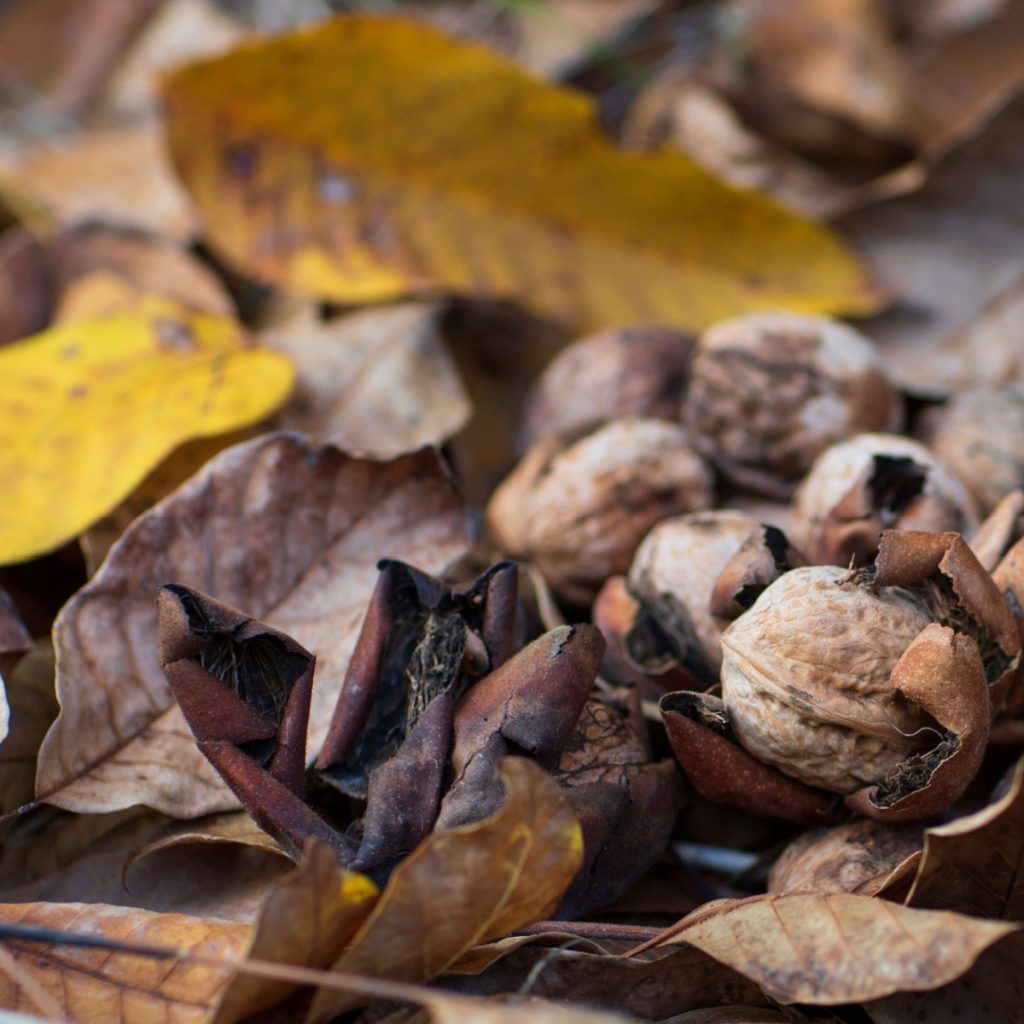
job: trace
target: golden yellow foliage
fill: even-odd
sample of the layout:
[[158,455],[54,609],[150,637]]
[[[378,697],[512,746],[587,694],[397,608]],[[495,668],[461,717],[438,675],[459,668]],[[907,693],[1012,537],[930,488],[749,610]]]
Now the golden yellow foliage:
[[0,564],[24,559],[49,550],[79,533],[121,501],[161,459],[183,441],[224,432],[263,418],[286,399],[295,377],[289,360],[277,354],[249,347],[237,323],[227,318],[191,312],[167,300],[148,297],[127,313],[60,326],[0,349],[0,491]]
[[598,128],[593,105],[582,93],[548,85],[479,46],[453,41],[417,23],[367,16],[344,16],[311,29],[241,48],[226,56],[185,68],[168,80],[165,90],[172,158],[198,205],[210,240],[225,256],[248,272],[295,292],[355,304],[439,289],[514,299],[532,310],[582,329],[634,321],[662,321],[697,330],[724,316],[777,306],[808,312],[866,313],[878,304],[856,259],[829,230],[789,213],[762,195],[727,188],[679,153],[637,154],[617,150]]

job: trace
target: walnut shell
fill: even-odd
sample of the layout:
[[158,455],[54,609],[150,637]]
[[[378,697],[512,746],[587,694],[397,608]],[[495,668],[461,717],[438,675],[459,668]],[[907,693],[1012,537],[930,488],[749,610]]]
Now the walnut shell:
[[898,694],[891,683],[891,672],[907,647],[933,619],[922,601],[903,588],[887,587],[875,590],[846,582],[849,573],[837,567],[815,566],[791,570],[773,583],[723,634],[722,693],[735,736],[755,756],[807,784],[845,794],[880,781],[910,755],[934,742],[933,721]]
[[814,892],[821,893],[856,892],[865,893],[865,888],[882,881],[905,860],[922,849],[923,837],[920,827],[887,824],[869,820],[859,820],[831,828],[808,832],[794,840],[783,852],[771,870],[768,881],[768,892]]
[[903,417],[902,399],[884,374],[871,342],[852,328],[825,318],[779,313],[742,316],[713,326],[701,337],[683,410],[683,420],[691,428],[696,446],[731,482],[771,497],[789,497],[817,455],[837,441],[867,430],[897,430]]
[[956,475],[923,444],[903,436],[867,433],[833,446],[819,456],[798,489],[793,502],[792,541],[812,562],[848,565],[852,556],[861,563],[871,559],[882,530],[892,528],[933,532],[971,533],[978,525],[977,509],[971,496]]
[[1002,388],[978,388],[955,394],[946,405],[929,411],[922,417],[921,436],[969,489],[985,514],[993,510],[1003,497],[1016,489],[1024,487],[1024,454],[1019,441],[1024,434],[1024,387],[1010,385]]
[[[696,513],[664,520],[653,528],[637,549],[627,579],[628,591],[658,620],[662,631],[677,642],[676,660],[684,664],[693,661],[692,654],[697,647],[703,664],[688,664],[706,684],[716,678],[722,658],[720,637],[722,626],[711,613],[710,600],[716,581],[728,562],[760,525],[754,518],[728,509]],[[680,638],[671,635],[682,630],[688,635]]]
[[696,343],[691,337],[669,327],[643,326],[607,331],[581,339],[566,347],[545,369],[528,394],[519,434],[520,451],[524,451],[542,438],[571,431],[590,424],[633,414],[677,422],[680,403],[687,386]]
[[487,508],[487,520],[496,544],[510,556],[534,562],[559,596],[579,604],[589,603],[607,577],[628,570],[635,549],[649,529],[661,519],[711,505],[713,498],[713,475],[692,447],[688,432],[680,425],[642,417],[625,417],[607,423],[576,439],[549,438],[535,444],[495,492]]

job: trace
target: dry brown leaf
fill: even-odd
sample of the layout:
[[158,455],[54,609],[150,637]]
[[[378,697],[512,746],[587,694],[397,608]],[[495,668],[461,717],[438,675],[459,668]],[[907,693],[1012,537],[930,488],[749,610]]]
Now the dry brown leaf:
[[23,227],[15,226],[4,231],[0,238],[0,346],[44,329],[48,321],[49,309],[49,297],[46,279],[47,271],[47,258],[45,249]]
[[998,942],[983,953],[970,971],[951,983],[930,992],[918,993],[898,993],[880,1001],[867,1003],[864,1009],[874,1024],[908,1024],[911,1020],[932,1024],[989,1024],[993,1022],[1017,1024],[1024,1018],[1024,934],[1018,932]]
[[926,830],[923,856],[906,902],[908,906],[947,910],[984,917],[1020,920],[1024,915],[1024,763],[1023,759],[1017,766],[1008,792],[987,807],[946,824]]
[[251,817],[243,811],[228,811],[185,822],[173,821],[153,835],[132,857],[128,865],[129,869],[150,855],[179,848],[209,844],[234,844],[253,847],[287,859],[288,855],[273,838],[257,826]]
[[784,1003],[796,1002],[828,1006],[877,999],[896,992],[927,991],[947,983],[967,972],[982,952],[1017,929],[1010,924],[985,921],[947,912],[913,910],[870,897],[844,894],[772,894],[740,900],[716,901],[693,913],[670,940],[674,943],[689,943],[753,980],[772,998]]
[[95,221],[138,228],[160,236],[186,242],[194,234],[195,218],[184,194],[168,167],[158,126],[149,123],[128,129],[98,129],[59,143],[38,143],[27,146],[0,161],[0,195],[6,203],[25,213],[31,223],[68,227]]
[[[6,946],[14,955],[18,969],[17,979],[0,976],[0,1008],[30,1012],[38,1010],[28,991],[34,982],[55,998],[68,1019],[80,1024],[188,1024],[204,1022],[216,997],[230,975],[230,968],[171,962],[97,949],[6,940]],[[72,903],[0,904],[0,922],[44,928],[70,930],[157,946],[184,948],[206,955],[232,957],[242,950],[249,927],[177,914],[158,914],[126,907]]]
[[[245,949],[246,957],[279,963],[322,968],[334,961],[370,913],[379,895],[376,886],[365,876],[343,870],[334,851],[324,844],[313,842],[307,847],[301,866],[282,880],[267,894]],[[291,992],[293,985],[237,974],[224,989],[208,1024],[229,1024],[276,1005]]]
[[298,434],[269,434],[221,453],[193,478],[133,524],[92,581],[65,606],[53,631],[58,654],[58,695],[63,707],[41,750],[36,790],[40,798],[73,810],[110,810],[141,802],[184,818],[234,808],[236,803],[197,746],[173,699],[157,658],[155,593],[164,582],[202,587],[220,600],[243,606],[319,655],[307,756],[318,753],[382,556],[403,559],[436,573],[465,550],[465,522],[454,486],[434,453],[425,451],[386,463],[356,459],[331,446],[318,449]]
[[[541,768],[522,758],[503,761],[502,776],[506,792],[505,802],[494,815],[470,826],[434,833],[396,869],[370,917],[332,968],[336,970],[406,981],[427,981],[441,973],[472,947],[551,914],[581,865],[583,846],[580,826],[556,783]],[[321,988],[310,1009],[309,1024],[319,1024],[364,1002],[360,998]]]
[[1024,172],[1024,92],[1006,102],[975,134],[945,155],[916,192],[877,203],[839,219],[838,226],[869,261],[882,285],[892,289],[898,301],[894,309],[866,325],[867,333],[879,343],[890,374],[913,390],[943,389],[977,379],[976,362],[988,360],[987,352],[961,347],[935,355],[935,345],[980,316],[990,302],[1024,276],[1024,224],[1019,185]]
[[479,977],[458,980],[460,989],[484,995],[517,990],[527,984],[532,994],[561,1002],[572,1001],[646,1020],[660,1020],[671,1015],[710,1006],[736,1004],[767,1006],[769,1002],[754,983],[694,947],[659,949],[641,958],[627,959],[620,956],[586,951],[588,941],[561,939],[557,948],[536,944],[514,948]]
[[349,451],[384,459],[446,441],[463,427],[473,411],[439,329],[440,306],[415,303],[362,311],[326,322],[307,306],[287,323],[260,336],[264,346],[288,355],[297,369],[297,385],[290,402],[274,417],[277,426],[304,431],[321,442],[332,442]]
[[6,702],[10,710],[10,729],[0,744],[0,809],[7,811],[31,800],[34,792],[35,766],[40,744],[58,711],[54,688],[55,665],[52,645],[48,639],[38,642],[10,673],[0,676],[6,690]]

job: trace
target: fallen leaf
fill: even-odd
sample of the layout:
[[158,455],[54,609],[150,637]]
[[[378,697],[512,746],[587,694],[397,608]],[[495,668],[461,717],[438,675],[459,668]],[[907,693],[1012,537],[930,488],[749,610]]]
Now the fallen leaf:
[[0,476],[6,495],[0,510],[0,563],[19,561],[54,548],[82,531],[120,501],[176,445],[190,438],[218,433],[259,420],[285,400],[292,383],[291,365],[280,355],[246,347],[246,341],[234,321],[190,312],[156,297],[141,301],[133,312],[52,329],[0,349]]
[[33,797],[36,759],[41,741],[57,714],[57,704],[54,689],[55,667],[52,643],[47,639],[36,643],[11,672],[0,676],[6,690],[6,701],[10,711],[10,729],[0,744],[0,809],[9,810],[29,801]]
[[463,427],[473,412],[438,325],[440,307],[428,304],[410,304],[369,310],[322,322],[307,306],[289,323],[260,335],[262,345],[290,357],[297,370],[297,384],[292,398],[274,418],[279,427],[300,430],[318,439],[374,458],[388,458],[448,440]]
[[44,329],[47,324],[49,298],[46,277],[47,264],[46,251],[29,232],[18,226],[6,229],[0,237],[0,346]]
[[976,133],[941,158],[921,187],[910,194],[883,201],[840,218],[837,225],[869,262],[881,284],[893,290],[899,301],[891,311],[864,326],[867,332],[880,346],[889,373],[914,391],[941,390],[974,377],[973,361],[987,356],[972,349],[936,358],[935,346],[950,334],[976,320],[989,302],[1024,275],[1024,224],[1020,216],[1019,185],[1024,168],[1024,92],[1006,101]]
[[[581,865],[582,841],[579,825],[555,782],[539,767],[526,760],[512,758],[503,762],[502,777],[506,792],[505,802],[493,816],[468,826],[431,834],[394,872],[372,914],[334,965],[335,970],[405,981],[428,981],[444,971],[469,949],[544,917],[554,910]],[[310,1009],[309,1024],[320,1024],[366,1000],[321,988]]]
[[184,822],[173,821],[153,835],[139,851],[133,855],[129,868],[153,854],[186,846],[202,846],[206,844],[236,844],[255,847],[261,850],[287,858],[287,854],[275,840],[256,825],[251,816],[242,811],[228,811]]
[[1016,932],[985,950],[970,971],[951,983],[929,992],[919,993],[898,993],[880,1001],[867,1003],[863,1008],[874,1024],[906,1024],[910,1021],[921,1021],[930,1024],[988,1024],[995,1021],[1017,1024],[1022,1018],[1021,1009],[1024,1003],[1024,935]]
[[831,1006],[877,999],[895,992],[927,991],[953,980],[968,971],[982,952],[1002,938],[1015,932],[1015,926],[972,918],[948,912],[913,910],[870,897],[844,894],[771,894],[739,900],[718,901],[705,906],[683,921],[670,942],[689,943],[756,982],[773,1000]]
[[245,271],[297,293],[354,304],[436,289],[514,299],[539,314],[593,329],[640,318],[699,330],[722,316],[782,305],[801,312],[867,312],[879,304],[856,262],[828,231],[787,213],[762,196],[730,191],[679,154],[633,154],[616,151],[597,128],[594,109],[582,94],[545,85],[499,57],[403,20],[351,15],[183,69],[165,84],[170,149],[177,168],[199,207],[210,243]]
[[[39,1009],[31,999],[29,985],[39,985],[56,1000],[68,1019],[84,1024],[162,1024],[171,1019],[177,1024],[199,1024],[206,1019],[217,996],[231,975],[231,968],[171,962],[122,953],[64,945],[50,945],[7,939],[4,944],[17,961],[17,978],[0,976],[0,1007],[28,1013]],[[61,929],[158,946],[184,948],[201,954],[226,957],[236,956],[245,943],[250,927],[178,914],[158,914],[132,908],[74,903],[0,904],[0,922],[51,929]]]
[[168,164],[158,126],[152,121],[126,129],[102,128],[58,141],[27,144],[0,159],[0,197],[42,234],[56,226],[71,227],[92,222],[135,227],[166,238],[187,242],[195,232],[195,217]]
[[[332,963],[364,922],[379,897],[377,887],[365,876],[341,869],[334,850],[313,841],[306,850],[301,865],[280,882],[267,894],[244,951],[247,957],[280,963],[322,968]],[[229,1024],[276,1005],[288,995],[295,986],[240,974],[232,978],[220,997],[208,1024]]]
[[220,600],[242,606],[318,654],[307,757],[319,751],[382,557],[402,558],[435,572],[460,555],[466,546],[465,522],[456,491],[435,454],[426,451],[384,464],[352,458],[332,446],[317,448],[298,435],[270,434],[222,452],[198,474],[131,526],[96,576],[64,608],[55,627],[61,713],[42,746],[37,782],[38,797],[72,810],[96,812],[143,802],[176,816],[189,817],[235,808],[235,801],[201,753],[172,696],[157,657],[156,591],[165,581],[204,588]]
[[924,853],[905,904],[913,907],[950,910],[982,917],[1018,920],[1024,918],[1024,760],[1017,764],[1009,791],[998,800],[974,813],[926,830],[924,836]]

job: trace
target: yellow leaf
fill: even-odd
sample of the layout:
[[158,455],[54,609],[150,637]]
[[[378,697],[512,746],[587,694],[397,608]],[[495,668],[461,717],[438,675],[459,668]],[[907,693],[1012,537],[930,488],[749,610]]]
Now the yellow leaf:
[[761,194],[731,190],[678,153],[636,154],[617,150],[600,131],[592,103],[580,92],[548,85],[479,46],[453,41],[415,22],[366,16],[342,16],[312,29],[243,47],[222,58],[189,66],[171,77],[165,87],[170,148],[177,169],[196,200],[212,243],[245,271],[302,294],[359,304],[437,288],[515,300],[536,312],[587,330],[630,321],[662,321],[697,330],[725,316],[777,306],[808,312],[865,313],[878,305],[857,260],[829,230],[789,213]]
[[146,298],[128,313],[60,326],[0,349],[0,525],[0,564],[25,559],[48,550],[75,536],[122,500],[168,452],[187,439],[222,433],[263,418],[285,400],[294,382],[290,361],[275,353],[249,348],[237,324],[226,318],[190,312],[166,299]]

